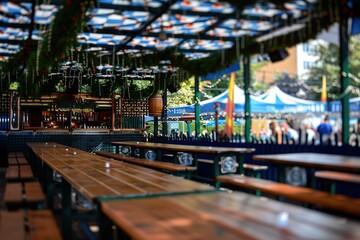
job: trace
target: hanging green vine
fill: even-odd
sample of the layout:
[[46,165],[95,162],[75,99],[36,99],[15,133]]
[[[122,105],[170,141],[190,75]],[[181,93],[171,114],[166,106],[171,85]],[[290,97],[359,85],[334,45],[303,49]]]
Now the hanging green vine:
[[20,84],[20,91],[22,96],[38,96],[42,94],[51,93],[52,88],[48,88],[49,84],[44,84],[48,79],[47,77],[52,68],[57,68],[59,63],[65,59],[66,53],[77,43],[77,35],[82,29],[84,23],[85,13],[88,8],[93,5],[94,0],[88,0],[84,1],[80,0],[65,0],[59,11],[58,11],[54,20],[46,34],[43,41],[37,41],[29,40],[25,41],[23,49],[8,62],[3,67],[3,72],[10,73],[12,81],[18,81]]

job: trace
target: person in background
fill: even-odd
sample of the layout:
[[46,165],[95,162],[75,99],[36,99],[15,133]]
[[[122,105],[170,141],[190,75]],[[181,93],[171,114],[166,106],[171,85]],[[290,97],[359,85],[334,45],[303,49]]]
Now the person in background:
[[317,127],[317,131],[320,136],[322,143],[324,143],[326,144],[330,138],[333,131],[333,129],[330,123],[329,124],[329,120],[328,116],[325,116],[324,121]]
[[311,144],[316,137],[316,133],[311,127],[309,123],[305,123],[304,127],[305,129],[305,133],[307,138],[306,139],[308,144]]
[[280,128],[275,120],[274,120],[269,123],[269,128],[271,132],[270,133],[270,138],[274,140],[277,144],[282,144],[282,132]]
[[291,141],[297,142],[299,138],[299,134],[298,133],[295,129],[291,128],[289,124],[287,122],[283,122],[281,126],[282,126],[282,129],[285,137],[286,135],[290,141],[293,140]]

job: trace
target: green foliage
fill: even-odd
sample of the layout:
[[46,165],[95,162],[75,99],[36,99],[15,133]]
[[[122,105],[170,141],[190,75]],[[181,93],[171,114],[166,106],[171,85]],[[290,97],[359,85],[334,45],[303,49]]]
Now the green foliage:
[[[319,57],[318,64],[310,69],[309,77],[306,83],[313,89],[317,96],[317,99],[320,99],[321,90],[321,86],[322,76],[326,76],[327,82],[328,100],[336,100],[341,93],[340,76],[339,46],[329,43],[331,44],[325,44],[319,45],[318,52]],[[360,36],[355,36],[350,39],[349,52],[349,68],[350,72],[358,78],[360,77]],[[350,85],[359,89],[360,83],[350,78]]]
[[194,103],[194,95],[195,97],[194,88],[194,81],[195,83],[194,77],[193,77],[186,80],[180,84],[181,87],[179,91],[172,93],[168,92],[168,106],[171,107],[181,106],[185,105],[189,105]]

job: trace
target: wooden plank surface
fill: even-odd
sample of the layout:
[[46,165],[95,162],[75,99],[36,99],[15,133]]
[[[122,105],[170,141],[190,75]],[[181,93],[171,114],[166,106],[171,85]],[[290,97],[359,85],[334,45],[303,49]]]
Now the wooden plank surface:
[[30,235],[29,239],[34,240],[61,240],[62,238],[59,228],[55,219],[51,211],[49,210],[40,210],[35,211],[30,211],[28,212],[29,230],[29,235]]
[[7,183],[5,187],[4,200],[5,204],[21,204],[23,199],[22,187],[22,183],[18,182],[19,183]]
[[112,158],[130,163],[161,169],[163,169],[175,172],[178,171],[194,171],[198,168],[195,167],[177,164],[165,162],[153,161],[146,159],[136,158],[128,156],[124,156],[119,154],[101,151],[102,152],[96,152],[97,155],[103,156],[108,158]]
[[0,239],[13,240],[19,240],[26,239],[25,225],[24,217],[24,213],[20,211],[14,211],[10,212],[0,211]]
[[271,163],[289,165],[306,166],[311,167],[315,167],[327,169],[333,169],[339,171],[360,172],[360,157],[339,155],[328,154],[316,153],[287,153],[285,154],[278,154],[256,155],[253,156],[253,160],[270,162]]
[[124,196],[136,194],[148,194],[171,193],[206,191],[216,191],[213,187],[174,176],[147,168],[114,160],[85,152],[80,150],[74,150],[77,154],[73,154],[73,149],[66,150],[63,146],[55,147],[41,147],[37,144],[28,144],[43,162],[59,174],[79,192],[90,200],[100,196]]
[[360,217],[360,199],[351,198],[344,195],[331,195],[330,193],[316,190],[309,188],[293,186],[288,184],[280,183],[262,179],[253,178],[241,175],[224,175],[222,176],[218,176],[217,179],[219,181],[240,187],[255,190],[259,190],[264,193],[271,194],[271,195],[284,197],[287,199],[296,201],[302,203],[308,203],[316,206],[320,206],[340,212],[351,215]]
[[170,144],[162,143],[142,142],[126,141],[122,141],[120,142],[111,142],[112,145],[119,146],[126,146],[138,148],[149,149],[161,149],[169,151],[183,152],[204,153],[210,154],[229,153],[249,153],[255,151],[255,149],[253,148],[242,148],[224,147],[202,146],[184,145]]
[[319,178],[330,180],[345,182],[352,183],[360,184],[360,175],[356,174],[347,173],[330,171],[316,171],[315,174],[316,177]]
[[45,196],[42,190],[41,186],[39,182],[25,182],[24,185],[26,197],[26,202],[31,203],[45,202]]
[[132,238],[137,239],[226,239],[265,239],[269,240],[288,239],[360,239],[360,226],[358,222],[354,222],[300,207],[263,198],[257,198],[248,194],[240,193],[212,193],[210,194],[192,194],[173,197],[161,197],[102,202],[101,207],[104,214]]

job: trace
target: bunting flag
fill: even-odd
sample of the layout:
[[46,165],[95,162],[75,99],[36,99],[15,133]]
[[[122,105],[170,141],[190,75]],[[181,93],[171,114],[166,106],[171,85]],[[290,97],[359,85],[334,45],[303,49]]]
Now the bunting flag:
[[321,98],[321,102],[326,103],[327,101],[327,92],[326,81],[326,77],[327,76],[323,75],[322,80],[322,87]]
[[236,74],[234,71],[232,74],[231,72],[231,76],[229,84],[228,93],[228,100],[226,106],[226,118],[225,129],[224,134],[228,136],[230,139],[232,136],[234,122],[233,121],[234,103],[234,89]]

